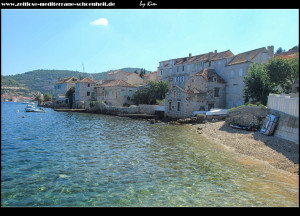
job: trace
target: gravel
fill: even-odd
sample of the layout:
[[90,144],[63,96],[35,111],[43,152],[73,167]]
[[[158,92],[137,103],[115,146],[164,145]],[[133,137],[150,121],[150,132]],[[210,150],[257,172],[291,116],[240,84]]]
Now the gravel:
[[245,155],[250,156],[262,161],[268,162],[272,166],[286,171],[292,173],[299,175],[299,145],[293,142],[282,139],[272,136],[267,136],[257,132],[248,131],[236,129],[230,127],[225,124],[225,121],[221,121],[217,122],[208,122],[204,124],[197,124],[192,126],[198,133],[203,135],[207,138],[217,143],[220,143],[232,149],[236,152]]

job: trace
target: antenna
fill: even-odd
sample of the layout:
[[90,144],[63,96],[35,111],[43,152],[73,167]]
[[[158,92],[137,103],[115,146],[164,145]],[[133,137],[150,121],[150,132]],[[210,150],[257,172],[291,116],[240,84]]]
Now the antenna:
[[84,68],[84,64],[82,62],[83,70],[83,74],[85,72]]

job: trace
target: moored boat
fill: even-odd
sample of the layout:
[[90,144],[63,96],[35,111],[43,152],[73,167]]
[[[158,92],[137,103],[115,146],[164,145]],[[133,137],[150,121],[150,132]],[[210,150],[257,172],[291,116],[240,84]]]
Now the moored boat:
[[28,112],[44,112],[42,113],[46,112],[44,109],[40,108],[36,108],[36,107],[32,105],[28,105],[25,107],[25,111]]

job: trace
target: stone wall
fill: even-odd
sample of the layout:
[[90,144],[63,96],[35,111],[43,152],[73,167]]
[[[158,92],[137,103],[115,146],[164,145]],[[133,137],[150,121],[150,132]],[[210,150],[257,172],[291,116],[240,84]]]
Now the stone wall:
[[275,131],[274,136],[291,141],[297,143],[299,146],[299,118],[286,114],[282,112],[271,110],[271,113],[279,117],[278,125]]
[[231,124],[238,125],[249,126],[257,128],[260,128],[262,124],[264,119],[271,111],[268,109],[258,106],[242,106],[244,107],[237,108],[230,110],[227,111],[226,120],[226,124]]

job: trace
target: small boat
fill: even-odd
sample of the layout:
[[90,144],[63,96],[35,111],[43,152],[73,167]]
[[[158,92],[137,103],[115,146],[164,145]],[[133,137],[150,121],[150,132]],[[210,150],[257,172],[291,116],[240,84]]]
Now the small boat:
[[42,113],[47,112],[45,110],[41,108],[37,108],[31,105],[27,105],[25,108],[25,111],[28,112],[44,112]]
[[270,114],[269,113],[266,117],[267,122],[264,124],[260,131],[262,134],[267,135],[269,136],[273,134],[277,125],[278,119],[275,115]]
[[206,115],[221,115],[226,116],[228,109],[211,109],[210,111],[206,112]]

